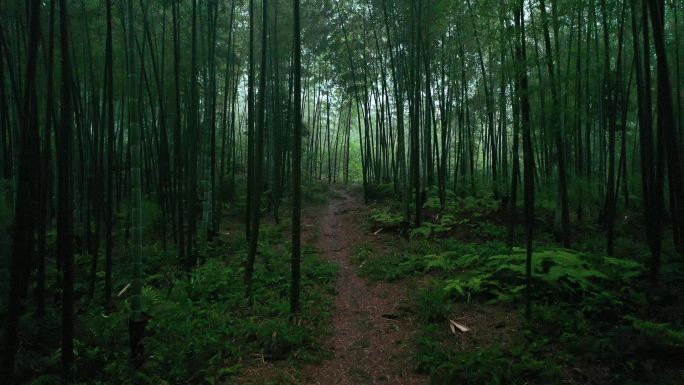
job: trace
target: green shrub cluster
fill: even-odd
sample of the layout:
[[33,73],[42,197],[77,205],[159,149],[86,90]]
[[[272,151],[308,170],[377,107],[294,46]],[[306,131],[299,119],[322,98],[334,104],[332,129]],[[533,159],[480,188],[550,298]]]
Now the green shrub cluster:
[[[152,246],[147,247],[146,278],[143,294],[143,307],[149,320],[144,341],[145,362],[134,378],[129,361],[127,321],[130,309],[125,290],[117,299],[121,300],[113,312],[108,312],[83,297],[78,308],[86,313],[79,316],[76,345],[79,378],[88,378],[88,383],[185,384],[227,384],[254,360],[286,360],[291,367],[317,359],[321,353],[317,340],[326,330],[325,323],[332,309],[330,298],[336,273],[334,265],[324,261],[309,247],[304,248],[302,270],[302,313],[292,319],[289,310],[289,253],[283,251],[282,245],[285,234],[278,225],[264,225],[262,253],[258,259],[254,280],[254,302],[250,306],[244,298],[242,262],[246,252],[245,241],[219,239],[211,244],[207,261],[190,272],[184,272],[175,261],[175,251]],[[20,351],[18,373],[31,379],[31,384],[45,384],[58,382],[59,351],[37,357],[38,351]],[[46,329],[58,331],[59,315],[50,313],[46,318]],[[124,270],[115,283],[116,293],[126,286],[128,273]]]

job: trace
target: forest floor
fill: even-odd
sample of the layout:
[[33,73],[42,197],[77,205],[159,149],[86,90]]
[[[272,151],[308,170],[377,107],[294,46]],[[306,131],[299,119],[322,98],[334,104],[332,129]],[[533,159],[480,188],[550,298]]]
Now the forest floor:
[[302,372],[306,384],[365,384],[388,383],[404,385],[425,383],[425,378],[415,373],[413,345],[417,328],[415,320],[405,314],[402,310],[408,300],[407,287],[401,283],[371,282],[359,275],[357,265],[352,258],[354,249],[361,244],[374,241],[375,234],[364,232],[363,199],[353,190],[338,187],[333,190],[332,198],[319,219],[320,233],[315,246],[326,259],[338,265],[339,269],[335,289],[335,310],[331,320],[332,333],[324,344],[324,348],[332,353],[332,357],[318,364],[306,367]]
[[360,245],[372,244],[378,249],[389,247],[381,242],[381,238],[366,229],[368,209],[364,205],[361,192],[352,187],[332,186],[325,205],[304,210],[302,224],[304,244],[313,246],[324,260],[337,266],[337,274],[332,295],[333,308],[325,334],[321,338],[321,353],[318,358],[296,370],[286,363],[263,361],[245,369],[235,383],[280,383],[314,385],[390,384],[404,385],[421,384],[427,383],[427,377],[416,372],[416,359],[415,342],[419,328],[417,320],[407,309],[410,305],[409,286],[404,282],[383,282],[371,280],[361,276],[359,262],[354,260],[354,254]]
[[[614,384],[680,384],[684,374],[679,358],[684,348],[684,334],[680,330],[684,304],[678,294],[683,283],[679,259],[670,250],[663,268],[663,285],[656,291],[646,290],[643,229],[630,223],[620,223],[615,257],[606,257],[603,251],[604,239],[599,228],[587,221],[578,226],[574,249],[560,249],[552,231],[553,214],[548,208],[540,208],[534,255],[533,321],[525,322],[523,301],[525,250],[505,244],[507,212],[489,195],[461,198],[452,195],[442,208],[434,193],[425,202],[423,224],[405,235],[400,233],[401,209],[392,189],[375,188],[367,206],[358,187],[326,186],[318,191],[321,197],[303,211],[303,242],[315,259],[309,259],[309,267],[328,265],[322,286],[315,274],[304,274],[303,292],[317,295],[302,318],[315,317],[320,328],[311,329],[309,348],[291,351],[287,359],[259,358],[247,361],[233,383],[258,385],[437,384]],[[520,230],[515,239],[523,239]],[[288,328],[279,331],[293,334]]]
[[[270,385],[424,384],[445,385],[457,384],[684,385],[684,267],[670,242],[664,252],[661,286],[648,286],[648,255],[642,223],[623,220],[617,222],[615,256],[605,256],[605,236],[593,218],[575,222],[574,249],[560,248],[553,232],[553,205],[539,205],[533,262],[532,319],[524,320],[525,249],[507,245],[507,213],[491,195],[459,197],[451,193],[443,206],[434,191],[428,192],[421,225],[401,233],[402,207],[391,185],[372,187],[366,205],[359,187],[346,187],[317,183],[304,189],[301,312],[293,317],[289,310],[291,221],[284,206],[280,223],[270,216],[263,216],[254,281],[254,303],[244,301],[243,265],[247,250],[241,206],[232,207],[222,231],[207,247],[205,262],[188,272],[179,262],[173,249],[166,250],[151,236],[145,244],[146,274],[143,302],[150,317],[145,339],[146,360],[135,383]],[[76,287],[79,313],[78,340],[78,384],[130,383],[127,291],[131,277],[127,256],[117,254],[114,265],[115,308],[105,316],[102,306],[89,300],[86,280]],[[43,328],[25,328],[17,365],[19,384],[51,384],[59,382],[59,316],[60,304],[49,300]],[[92,259],[85,252],[76,257],[78,276],[89,276]],[[38,325],[35,313],[27,313],[24,323]],[[158,222],[148,205],[147,227]],[[518,245],[523,238],[522,229],[514,234]],[[49,280],[47,288],[57,288],[57,278]],[[53,269],[47,277],[59,277]]]

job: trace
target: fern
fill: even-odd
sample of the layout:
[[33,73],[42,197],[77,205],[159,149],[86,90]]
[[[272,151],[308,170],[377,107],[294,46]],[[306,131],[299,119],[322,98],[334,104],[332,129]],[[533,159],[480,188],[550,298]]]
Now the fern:
[[410,233],[410,238],[412,239],[421,237],[425,238],[429,238],[433,231],[433,227],[432,224],[428,224],[421,226],[411,230]]
[[447,271],[453,269],[453,263],[447,258],[443,255],[436,255],[427,255],[423,258],[426,260],[425,266],[426,270],[440,270]]
[[673,329],[671,325],[666,323],[657,323],[640,319],[631,316],[627,316],[623,318],[631,323],[633,328],[653,339],[657,340],[662,344],[678,348],[684,348],[684,331]]
[[441,204],[439,198],[437,197],[431,197],[426,200],[426,201],[423,207],[427,209],[433,209],[435,210],[441,208]]
[[[552,291],[561,294],[576,296],[596,295],[604,293],[604,285],[624,282],[641,273],[639,265],[633,262],[606,258],[599,263],[580,253],[565,249],[549,249],[533,253],[532,268],[534,277],[543,284],[537,289]],[[504,302],[515,298],[516,289],[523,284],[526,271],[526,255],[523,249],[514,249],[510,253],[485,257],[474,254],[463,255],[459,258],[446,252],[441,256],[430,256],[429,266],[438,266],[446,270],[460,269],[469,270],[472,275],[465,279],[449,279],[444,289],[448,292],[458,296],[485,294],[494,295]],[[616,306],[621,305],[620,300],[615,301]]]
[[388,210],[382,211],[376,212],[371,215],[371,220],[377,225],[383,227],[387,227],[391,228],[400,226],[403,220],[402,214],[397,214],[389,212]]

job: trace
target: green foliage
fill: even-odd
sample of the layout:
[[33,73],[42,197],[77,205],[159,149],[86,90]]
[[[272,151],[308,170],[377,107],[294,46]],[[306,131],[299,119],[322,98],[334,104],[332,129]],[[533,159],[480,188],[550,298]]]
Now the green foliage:
[[[532,267],[535,280],[535,293],[539,296],[547,296],[551,298],[559,298],[591,297],[596,301],[604,299],[607,304],[612,300],[610,295],[606,296],[606,288],[618,285],[626,285],[630,279],[641,274],[641,268],[635,263],[608,258],[597,259],[574,251],[563,249],[548,249],[532,253]],[[526,254],[523,250],[514,248],[511,253],[475,259],[472,255],[463,256],[461,262],[455,262],[451,267],[468,269],[468,275],[447,280],[445,289],[459,296],[470,295],[482,295],[506,301],[518,298],[518,294],[522,292],[524,282]]]
[[437,224],[432,223],[428,222],[419,227],[415,228],[410,231],[410,239],[418,239],[420,238],[427,239],[431,237],[441,235],[446,233],[452,229],[451,225],[452,225],[451,217],[447,217],[447,220],[442,220],[442,222]]
[[[502,233],[501,225],[487,221],[475,221],[478,219],[496,216],[499,210],[499,202],[490,195],[486,195],[482,197],[472,197],[460,198],[448,191],[444,207],[442,207],[437,189],[433,187],[427,191],[423,208],[428,215],[423,221],[421,226],[409,230],[410,239],[419,239],[442,238],[454,234],[462,235],[473,234],[478,238],[493,239]],[[374,209],[370,215],[371,223],[375,226],[390,230],[399,228],[404,219],[397,201],[392,200],[380,207]],[[394,194],[392,184],[386,185],[376,185],[368,189],[386,189],[386,194]]]
[[365,243],[356,248],[352,255],[359,266],[362,275],[374,280],[394,281],[406,277],[428,273],[442,273],[451,272],[455,269],[468,268],[469,262],[476,261],[482,256],[487,256],[500,253],[506,250],[505,246],[497,242],[491,242],[480,244],[458,242],[445,239],[436,244],[433,240],[420,239],[414,239],[409,242],[403,242],[397,250],[387,253],[377,253],[369,243]]
[[[240,237],[230,241],[221,237],[212,244],[206,262],[188,273],[176,267],[174,250],[165,251],[153,244],[146,246],[148,272],[143,291],[143,307],[149,320],[144,341],[146,360],[136,379],[130,372],[127,322],[130,310],[129,291],[123,292],[116,310],[106,315],[99,306],[81,306],[88,311],[80,316],[81,333],[77,342],[79,377],[88,378],[89,383],[108,383],[175,384],[226,383],[241,372],[245,362],[255,356],[270,360],[287,360],[290,366],[318,359],[320,355],[318,338],[324,331],[332,306],[329,295],[333,290],[336,269],[334,265],[324,261],[309,247],[304,247],[302,265],[302,312],[294,319],[289,313],[289,254],[281,250],[286,234],[279,225],[265,225],[261,248],[270,255],[262,256],[255,272],[255,302],[249,307],[244,298],[242,261],[246,252],[246,244]],[[31,371],[31,383],[52,383],[59,366],[59,353],[55,359],[20,356],[21,363],[31,363],[31,367],[20,366],[17,373],[26,378]],[[46,326],[58,337],[59,317],[50,306]],[[115,283],[115,295],[128,284],[128,276],[122,276]],[[86,287],[77,287],[77,291],[84,291]]]
[[537,304],[532,308],[535,316],[536,328],[528,332],[528,338],[534,339],[536,337],[547,342],[555,341],[562,342],[571,342],[576,340],[579,335],[583,335],[589,330],[590,326],[589,322],[580,309],[552,304]]
[[472,217],[478,217],[485,216],[494,212],[499,209],[499,202],[492,197],[491,193],[483,196],[468,196],[464,198],[454,197],[447,201],[446,210],[444,211],[453,213],[457,215],[462,215],[467,214]]
[[315,342],[315,340],[310,332],[293,324],[286,319],[281,319],[273,320],[265,319],[260,322],[251,325],[252,329],[247,332],[254,338],[262,352],[270,359],[281,359],[291,352],[306,346],[312,346]]
[[423,208],[428,209],[436,210],[441,208],[441,204],[439,198],[439,197],[434,196],[430,196],[423,205]]
[[[154,231],[159,231],[161,228],[163,217],[157,201],[147,199],[143,199],[141,208],[141,212],[143,232],[143,236],[146,238],[151,238],[151,236],[156,235]],[[131,218],[131,202],[125,201],[121,204],[120,210],[117,215],[117,219],[123,223],[129,223]]]
[[371,244],[365,243],[356,248],[352,254],[355,261],[358,265],[362,275],[370,279],[377,281],[394,281],[425,271],[427,267],[423,258],[415,249],[429,250],[430,246],[426,241],[418,241],[405,244],[405,247],[400,250],[388,253],[377,253]]
[[[392,281],[408,277],[428,277],[416,279],[417,287],[412,298],[415,317],[421,321],[422,334],[417,341],[418,370],[429,374],[432,384],[512,384],[578,382],[589,378],[599,383],[650,384],[679,384],[681,380],[681,357],[684,351],[679,313],[669,313],[672,301],[679,296],[675,288],[681,286],[681,262],[671,263],[665,258],[662,271],[667,285],[653,293],[644,289],[645,258],[649,253],[641,238],[620,236],[615,240],[614,257],[605,257],[605,240],[598,227],[589,224],[578,230],[577,250],[558,248],[551,232],[543,232],[536,238],[538,246],[532,257],[533,281],[533,323],[494,343],[486,337],[491,331],[485,330],[454,337],[450,332],[445,319],[455,319],[454,309],[462,310],[465,316],[478,301],[520,304],[524,294],[526,250],[519,248],[509,248],[501,242],[506,234],[499,201],[490,196],[459,198],[449,193],[445,208],[441,208],[436,194],[430,191],[424,206],[427,216],[422,226],[411,230],[410,240],[383,254],[366,244],[356,250],[355,256],[362,274],[374,280]],[[373,221],[389,223],[398,208],[390,204],[375,209]],[[610,372],[610,377],[602,377],[592,371],[596,363]],[[551,202],[541,221],[551,218],[554,207]],[[653,307],[658,302],[667,303],[666,307]],[[632,229],[626,227],[619,232],[629,234]],[[518,317],[517,312],[511,308],[512,317]],[[567,368],[578,368],[576,372],[568,372]],[[441,233],[439,226],[449,229]]]
[[[148,326],[149,336],[145,341],[151,353],[147,364],[150,373],[166,373],[164,378],[172,383],[184,383],[196,376],[217,381],[238,372],[243,358],[254,353],[262,354],[266,359],[275,360],[296,356],[305,357],[315,350],[317,335],[327,314],[330,303],[324,296],[325,290],[305,290],[303,297],[304,312],[302,316],[305,322],[291,322],[289,314],[287,291],[289,287],[287,276],[288,259],[286,255],[273,261],[273,271],[258,270],[255,277],[258,287],[255,295],[257,302],[251,309],[247,307],[243,298],[242,269],[222,260],[210,260],[195,270],[188,279],[177,282],[167,298],[154,288],[146,287],[145,298],[152,319]],[[334,270],[310,253],[305,255],[303,280],[304,286],[313,289],[320,285],[329,285],[334,276]]]
[[397,196],[393,184],[389,183],[383,184],[369,184],[367,187],[367,196],[369,200],[374,201],[384,201],[397,198]]
[[4,316],[6,307],[5,304],[6,295],[4,293],[8,293],[9,282],[10,254],[11,247],[8,232],[8,228],[13,219],[13,213],[7,201],[5,191],[5,184],[3,180],[0,183],[0,290],[3,294],[0,297],[0,306],[2,306],[2,310],[0,310],[0,315]]
[[516,344],[510,347],[504,347],[498,344],[493,344],[479,347],[473,351],[462,351],[455,346],[440,341],[440,335],[436,326],[431,325],[425,328],[423,334],[418,340],[418,367],[419,371],[430,374],[430,384],[458,384],[479,385],[502,384],[553,383],[559,383],[561,378],[561,368],[556,364],[540,354],[540,349],[534,345],[529,347],[522,344]]
[[[330,291],[335,274],[333,266],[323,262],[309,249],[305,249],[303,255],[303,267],[302,282],[305,289],[302,296],[303,313],[301,322],[290,320],[288,300],[289,280],[289,254],[272,255],[265,269],[257,269],[255,276],[255,302],[252,308],[246,308],[243,297],[242,268],[220,261],[214,261],[196,270],[192,279],[186,282],[187,286],[178,292],[177,304],[191,304],[190,314],[197,314],[199,319],[188,320],[187,316],[176,321],[182,326],[184,319],[186,325],[193,330],[186,335],[192,338],[198,338],[202,345],[194,347],[192,340],[188,344],[196,356],[204,350],[212,356],[196,357],[197,368],[204,368],[203,361],[214,363],[207,368],[234,366],[240,362],[234,359],[256,352],[271,360],[282,359],[292,356],[307,357],[316,349],[316,337],[329,311],[330,303],[325,294]],[[183,335],[182,331],[167,331],[163,335]],[[205,333],[198,333],[197,327],[205,329]],[[184,310],[174,314],[188,314]],[[277,228],[274,234],[282,234]],[[265,244],[270,245],[266,236]],[[226,361],[232,362],[227,366]]]
[[328,198],[329,194],[329,186],[327,183],[319,182],[312,183],[306,184],[302,186],[302,201],[306,203],[313,204],[321,204],[326,202]]
[[424,222],[422,226],[412,231],[411,236],[424,238],[444,236],[450,234],[462,235],[471,234],[478,238],[495,239],[502,233],[501,227],[489,221],[490,218],[496,217],[499,208],[499,201],[494,199],[490,194],[479,197],[469,196],[465,198],[461,198],[449,193],[444,207],[442,208],[438,197],[433,195],[427,198],[424,208],[431,210],[440,210],[439,214],[431,222]]
[[416,339],[417,353],[417,370],[422,373],[433,374],[450,366],[451,357],[456,355],[457,349],[444,342],[439,334],[438,329],[441,325],[437,324],[428,324],[423,327],[422,334]]
[[481,384],[526,384],[533,380],[539,380],[546,383],[554,383],[560,380],[561,369],[547,360],[540,359],[539,355],[529,350],[522,345],[517,345],[509,349],[503,349],[495,344],[473,352],[469,352],[457,358],[454,366],[450,368],[447,375],[448,383],[456,383],[472,385]]
[[433,226],[430,222],[419,227],[410,230],[410,237],[411,239],[422,238],[426,239],[430,237],[432,235],[433,231]]
[[666,323],[658,323],[646,320],[642,320],[632,316],[626,316],[624,320],[631,322],[632,327],[637,331],[643,334],[653,341],[654,345],[663,345],[675,348],[684,349],[684,331],[672,329],[672,326]]
[[[633,283],[644,271],[635,261],[590,255],[563,249],[544,249],[533,255],[535,305],[533,311],[535,324],[524,334],[528,342],[510,347],[487,345],[465,350],[445,332],[442,324],[424,326],[424,336],[418,340],[418,354],[419,368],[430,375],[433,384],[495,384],[558,383],[566,376],[560,368],[566,366],[583,367],[583,359],[602,362],[612,368],[619,383],[638,384],[675,384],[682,380],[677,373],[682,363],[675,358],[684,355],[684,333],[671,324],[644,320],[631,316],[621,318],[621,314],[647,305],[646,298],[632,287]],[[469,248],[454,247],[460,251],[425,254],[418,265],[427,267],[426,271],[443,273],[442,291],[458,301],[470,301],[472,297],[502,301],[514,301],[522,298],[525,254],[520,248],[505,254],[498,254],[495,247],[488,252],[460,254]],[[420,319],[438,321],[450,316],[440,312],[443,297],[435,292],[432,279],[416,298],[415,307]],[[549,350],[554,351],[553,357],[546,354]]]
[[[581,334],[578,329],[577,334],[568,339],[568,349],[571,354],[581,354],[585,359],[594,361],[611,362],[613,366],[611,378],[617,383],[634,384],[655,384],[672,385],[681,383],[681,358],[684,354],[684,334],[669,324],[644,320],[633,316],[626,316],[613,322],[605,324],[584,324],[585,330]],[[552,307],[553,312],[558,313],[558,307]],[[563,315],[556,315],[558,319]]]
[[400,214],[393,213],[386,209],[382,210],[375,210],[372,212],[370,217],[374,224],[380,227],[385,228],[399,228],[403,220],[403,216]]
[[442,289],[443,283],[431,280],[423,287],[418,289],[415,300],[416,306],[416,311],[419,318],[426,323],[432,323],[446,320],[452,309],[452,303],[450,298],[446,292]]

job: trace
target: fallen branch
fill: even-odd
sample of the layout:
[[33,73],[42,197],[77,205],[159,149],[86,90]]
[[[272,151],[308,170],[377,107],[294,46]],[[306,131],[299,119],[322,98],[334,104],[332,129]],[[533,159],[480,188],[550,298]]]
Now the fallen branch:
[[117,297],[121,297],[129,288],[131,285],[129,282],[117,295]]

